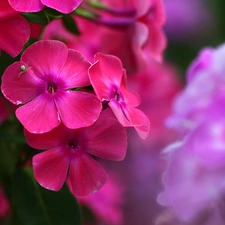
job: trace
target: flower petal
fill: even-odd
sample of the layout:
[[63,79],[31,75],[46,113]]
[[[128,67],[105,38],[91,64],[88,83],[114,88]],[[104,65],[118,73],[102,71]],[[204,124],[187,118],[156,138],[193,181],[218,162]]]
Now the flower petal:
[[98,118],[101,110],[101,103],[98,98],[94,95],[89,93],[76,91],[63,91],[56,100],[56,103],[61,119],[67,128],[74,129],[89,126],[93,124]]
[[125,128],[114,118],[110,117],[111,110],[109,109],[105,109],[101,114],[98,120],[91,126],[87,128],[86,129],[87,137],[88,141],[88,145],[86,145],[85,151],[89,153],[98,157],[110,160],[119,160],[117,161],[123,160],[126,154],[127,144],[127,137]]
[[24,130],[24,134],[27,142],[30,146],[34,148],[43,150],[48,149],[59,146],[66,145],[68,142],[68,138],[71,131],[67,128],[61,123],[61,124],[49,132],[38,134],[31,133],[25,129]]
[[44,152],[41,153],[34,156],[32,161],[34,172],[34,176],[35,178],[41,186],[47,189],[56,191],[60,190],[66,179],[67,174],[70,160],[70,149],[62,146],[62,147],[53,148]]
[[122,125],[126,127],[133,126],[133,125],[129,120],[124,111],[122,108],[121,104],[119,103],[114,99],[113,99],[108,103],[114,114],[118,120]]
[[8,0],[1,0],[0,3],[0,20],[3,20],[14,16],[20,14],[20,13],[14,10],[9,3]]
[[88,69],[90,66],[90,64],[80,52],[70,49],[68,51],[68,56],[66,62],[60,75],[59,76],[64,79],[66,83],[66,87],[71,88],[78,87],[82,87],[90,85],[90,82],[88,74]]
[[69,187],[72,193],[76,196],[85,196],[89,194],[93,193],[99,190],[105,183],[107,178],[104,169],[90,156],[82,151],[79,151],[79,150],[74,152],[73,157],[70,163],[70,167],[67,182]]
[[33,1],[27,0],[20,1],[16,0],[9,0],[10,5],[16,10],[22,12],[34,12],[41,11],[44,7],[44,6],[41,2],[40,0],[31,0]]
[[60,124],[60,119],[54,101],[53,97],[48,93],[46,93],[39,96],[30,102],[25,105],[22,106],[16,110],[16,115],[19,120],[28,131],[32,133],[42,133],[47,132],[51,130]]
[[16,15],[18,16],[1,21],[0,22],[0,30],[3,32],[0,32],[0,49],[4,50],[6,52],[13,57],[16,57],[21,51],[24,45],[28,40],[30,36],[30,28],[29,24],[26,19],[21,16],[22,15]]
[[147,138],[148,135],[150,130],[150,123],[148,118],[141,110],[131,107],[127,106],[129,105],[121,106],[116,100],[112,99],[109,103],[109,105],[118,120],[123,126],[128,127],[134,126],[139,136],[143,139]]
[[58,0],[41,0],[41,2],[45,5],[58,11],[66,14],[70,13],[77,8],[82,1],[83,0],[66,0],[62,1]]
[[[26,66],[26,64],[22,62],[15,62],[7,68],[4,73],[2,77],[2,86],[1,88],[3,93],[6,98],[15,104],[23,104],[35,98],[39,95],[45,90],[46,86],[44,82],[36,76],[30,68]],[[21,66],[23,66],[27,67],[27,71],[23,71],[21,70]]]
[[120,85],[123,73],[123,67],[121,61],[117,57],[110,55],[98,53],[95,56],[95,63],[90,67],[89,72],[89,76],[94,89],[96,94],[101,100],[105,99],[106,100],[110,100],[110,95],[112,87],[113,86],[121,87],[120,86]]
[[126,113],[129,119],[133,125],[138,134],[142,139],[146,139],[148,137],[150,129],[150,123],[148,117],[140,110],[135,108],[129,107],[126,108],[127,112],[128,113]]
[[54,40],[41,40],[43,41],[38,41],[33,44],[26,49],[21,57],[21,61],[22,61],[28,64],[28,66],[32,68],[35,74],[45,81],[49,81],[49,79],[53,79],[57,78],[63,67],[65,63],[67,58],[68,52],[67,46],[62,42]]
[[127,105],[134,107],[138,106],[140,103],[140,98],[138,94],[137,93],[133,92],[127,88],[127,80],[126,75],[124,70],[124,75],[123,75],[121,83],[120,90],[124,98]]

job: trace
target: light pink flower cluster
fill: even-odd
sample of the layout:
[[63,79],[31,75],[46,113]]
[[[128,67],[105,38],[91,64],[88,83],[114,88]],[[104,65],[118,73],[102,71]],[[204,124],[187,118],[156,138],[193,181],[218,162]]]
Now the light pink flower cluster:
[[174,104],[174,112],[168,123],[171,127],[175,127],[183,133],[182,140],[169,146],[165,151],[168,155],[168,166],[163,178],[165,189],[159,196],[159,202],[164,205],[173,207],[179,217],[186,221],[191,221],[195,219],[206,210],[210,208],[219,208],[220,200],[225,193],[225,184],[224,180],[225,166],[224,158],[225,154],[225,111],[224,107],[225,101],[225,67],[223,61],[225,54],[225,45],[222,45],[217,48],[206,48],[201,51],[199,55],[190,66],[187,73],[187,86],[183,92],[179,95]]
[[[122,160],[125,156],[127,144],[125,127],[131,126],[135,128],[141,138],[146,138],[149,132],[149,121],[142,111],[135,108],[139,103],[139,98],[126,87],[126,74],[119,59],[114,56],[97,53],[94,64],[90,64],[80,52],[70,49],[62,42],[50,40],[36,42],[25,50],[20,61],[15,62],[6,69],[2,77],[2,92],[7,99],[13,103],[20,106],[16,111],[16,116],[25,128],[25,136],[29,145],[40,150],[48,150],[33,157],[34,176],[43,187],[58,191],[66,180],[74,196],[83,196],[98,190],[106,182],[106,175],[103,169],[91,156],[96,156],[101,158],[115,160]],[[102,105],[107,103],[110,108],[102,110]],[[93,87],[94,91],[90,91],[87,87]]]

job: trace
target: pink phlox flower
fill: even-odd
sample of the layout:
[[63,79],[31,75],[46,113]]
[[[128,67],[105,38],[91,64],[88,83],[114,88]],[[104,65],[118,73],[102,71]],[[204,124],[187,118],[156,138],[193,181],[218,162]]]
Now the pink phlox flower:
[[119,225],[123,224],[123,218],[122,207],[124,203],[124,198],[123,194],[124,190],[117,182],[117,181],[112,174],[108,174],[108,179],[106,183],[98,192],[88,196],[79,198],[78,199],[78,200],[82,206],[83,205],[87,207],[94,213],[97,218],[97,220],[101,222],[101,221],[109,225]]
[[76,196],[84,196],[97,191],[103,186],[106,181],[106,174],[101,165],[94,160],[93,156],[105,159],[119,161],[124,159],[126,153],[127,143],[127,136],[125,130],[115,118],[111,116],[113,114],[108,110],[104,110],[98,120],[91,126],[85,128],[75,129],[69,129],[62,124],[51,131],[43,134],[33,134],[25,130],[25,136],[29,145],[40,150],[48,150],[33,156],[33,162],[34,176],[40,185],[50,190],[59,191],[65,181],[66,181],[72,193]]
[[41,11],[44,7],[45,6],[52,8],[60,12],[65,13],[65,14],[70,13],[78,7],[82,1],[83,0],[66,0],[62,1],[56,0],[31,0],[33,1],[27,0],[19,0],[21,1],[13,0],[9,0],[10,5],[16,10],[22,12],[36,12]]
[[13,57],[16,57],[21,51],[24,45],[28,40],[30,36],[30,27],[28,21],[24,18],[16,11],[9,5],[8,0],[4,0],[0,1],[0,28],[1,32],[0,33],[0,51],[2,50],[4,51]]
[[136,130],[140,137],[144,139],[148,136],[150,127],[149,121],[146,115],[141,111],[135,107],[139,105],[140,101],[139,97],[133,92],[128,89],[126,85],[126,74],[121,62],[117,57],[110,55],[99,53],[97,53],[94,58],[94,64],[90,67],[89,72],[89,76],[93,87],[97,96],[103,102],[108,102],[108,104],[119,121],[123,126],[128,127],[133,126]]
[[40,133],[47,132],[51,130],[62,122],[69,128],[74,129],[91,125],[98,119],[101,109],[101,102],[94,94],[83,91],[74,90],[77,88],[89,86],[90,82],[88,75],[88,69],[90,64],[79,51],[72,50],[67,48],[65,44],[59,41],[50,40],[36,42],[25,50],[19,62],[15,62],[6,69],[3,75],[1,89],[6,98],[16,105],[23,105],[16,110],[16,116],[28,131],[34,133]]

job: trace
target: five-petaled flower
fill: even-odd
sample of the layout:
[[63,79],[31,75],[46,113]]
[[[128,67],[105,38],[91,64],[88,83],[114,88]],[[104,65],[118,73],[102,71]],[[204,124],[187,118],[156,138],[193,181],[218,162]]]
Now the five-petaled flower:
[[136,130],[140,137],[144,139],[148,136],[150,125],[149,121],[146,115],[141,111],[135,107],[139,105],[140,101],[139,97],[128,89],[126,83],[126,74],[121,62],[118,58],[112,55],[97,53],[94,59],[94,64],[90,67],[89,71],[89,75],[91,82],[96,94],[101,101],[106,101],[110,107],[121,124],[126,127],[133,126]]
[[22,12],[34,12],[41,11],[44,7],[45,6],[52,8],[60,12],[65,13],[65,14],[70,13],[77,8],[82,1],[83,0],[66,0],[62,1],[54,0],[31,0],[33,1],[27,0],[19,0],[21,1],[13,0],[9,0],[10,5],[16,10]]
[[42,133],[47,132],[58,126],[62,121],[66,127],[73,129],[92,125],[99,117],[101,110],[101,102],[94,94],[75,90],[77,88],[89,86],[90,82],[88,75],[88,69],[90,64],[79,51],[72,50],[67,48],[65,44],[59,41],[50,40],[36,42],[25,50],[21,57],[21,61],[15,62],[6,69],[2,78],[2,91],[5,97],[13,103],[19,105],[24,104],[16,110],[16,116],[28,131],[34,133]]
[[33,162],[34,176],[40,185],[50,190],[58,191],[66,180],[72,193],[76,196],[84,196],[89,194],[95,192],[103,186],[106,181],[106,175],[104,169],[91,157],[94,156],[110,160],[121,160],[125,157],[127,145],[127,137],[125,129],[115,118],[109,109],[105,109],[101,114],[99,118],[92,126],[78,129],[69,129],[62,124],[61,124],[50,132],[42,134],[33,134],[25,130],[25,136],[28,144],[33,147],[42,150],[48,150],[33,156]]

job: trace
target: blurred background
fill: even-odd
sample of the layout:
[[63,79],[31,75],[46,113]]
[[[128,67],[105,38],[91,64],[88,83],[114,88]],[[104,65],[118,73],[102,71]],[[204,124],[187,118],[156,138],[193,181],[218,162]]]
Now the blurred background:
[[[201,48],[207,46],[217,46],[225,41],[225,0],[164,0],[167,21],[164,27],[168,41],[167,48],[164,54],[165,58],[163,64],[151,62],[151,70],[145,72],[139,76],[132,77],[129,82],[130,87],[141,96],[142,102],[140,107],[148,116],[151,122],[151,128],[150,137],[146,140],[142,141],[132,129],[128,129],[129,137],[129,145],[126,158],[121,162],[101,162],[104,166],[108,175],[109,181],[100,191],[89,198],[79,200],[82,205],[83,209],[85,224],[88,225],[94,224],[101,225],[171,225],[188,224],[178,221],[174,215],[170,213],[170,210],[161,206],[157,202],[157,196],[163,190],[162,179],[162,175],[165,170],[165,162],[161,153],[166,146],[176,140],[178,135],[175,131],[171,130],[165,126],[165,121],[171,112],[171,107],[174,99],[177,95],[184,87],[186,82],[185,77],[185,72],[191,62],[197,55]],[[2,75],[6,67],[16,60],[6,54],[2,51],[0,61],[0,75]],[[7,156],[0,152],[0,170],[10,170],[10,167],[2,157]],[[0,125],[0,131],[7,130],[10,124],[10,120]],[[203,224],[214,225],[214,223],[207,223],[204,221],[189,223],[188,225]],[[29,148],[22,142],[18,141],[19,146],[29,152]],[[1,143],[4,137],[0,136],[0,147],[6,149],[5,144]],[[0,175],[2,180],[7,184],[4,178],[5,175],[3,171]],[[99,206],[96,202],[102,202]]]

